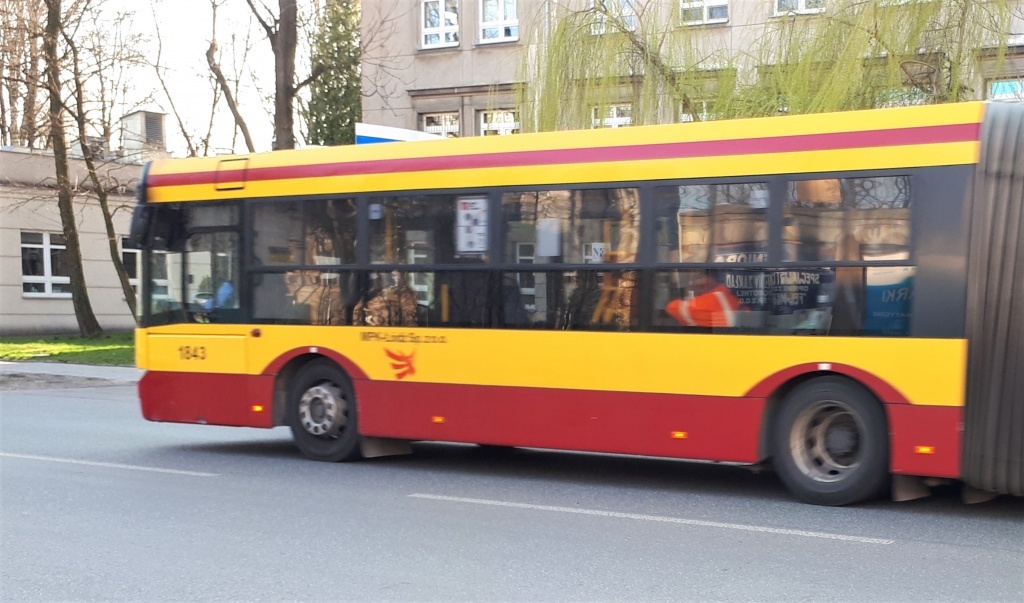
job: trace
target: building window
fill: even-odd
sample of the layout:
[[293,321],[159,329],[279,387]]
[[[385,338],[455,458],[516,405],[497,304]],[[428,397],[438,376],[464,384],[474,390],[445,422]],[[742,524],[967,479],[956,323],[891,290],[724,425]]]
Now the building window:
[[727,0],[680,1],[680,19],[682,25],[692,25],[708,23],[724,23],[728,21],[728,4]]
[[613,25],[610,31],[615,32],[622,30],[631,31],[636,30],[637,18],[634,0],[592,0],[591,7],[595,14],[595,21],[590,28],[593,35],[601,35],[608,32],[608,21],[612,19]]
[[717,119],[718,115],[713,110],[714,102],[707,100],[690,100],[688,108],[684,103],[680,103],[678,111],[678,121],[683,123],[703,121],[711,121]]
[[825,11],[825,0],[775,0],[775,11],[776,15],[786,15],[792,13],[816,13]]
[[631,125],[632,117],[632,111],[631,104],[622,104],[612,105],[605,107],[592,107],[592,128],[613,128],[626,127]]
[[60,234],[22,231],[21,236],[22,270],[23,280],[23,294],[27,297],[48,297],[71,298],[71,291],[64,235]]
[[515,134],[521,131],[518,117],[514,111],[510,110],[495,110],[491,111],[481,111],[480,134],[485,136]]
[[991,80],[988,82],[986,99],[990,100],[1006,100],[1019,101],[1024,100],[1024,79],[999,79],[997,80]]
[[517,0],[481,0],[481,19],[480,42],[497,42],[518,40],[519,34],[517,11]]
[[446,113],[430,113],[421,115],[421,125],[422,131],[442,136],[451,138],[460,136],[460,121],[458,112],[450,112]]
[[457,46],[459,42],[458,0],[422,0],[422,32],[421,43],[423,48],[432,48]]

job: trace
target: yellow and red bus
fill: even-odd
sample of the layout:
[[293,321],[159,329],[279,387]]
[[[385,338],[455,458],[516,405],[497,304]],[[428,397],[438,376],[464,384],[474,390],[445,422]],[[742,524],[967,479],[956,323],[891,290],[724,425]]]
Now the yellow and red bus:
[[904,487],[939,477],[989,492],[1024,495],[1024,293],[1024,106],[966,103],[815,115],[313,149],[152,162],[146,169],[131,237],[144,249],[142,324],[136,335],[142,410],[148,420],[271,428],[288,425],[300,452],[316,460],[341,461],[406,451],[421,440],[643,455],[749,464],[769,461],[796,498],[839,506],[879,495],[894,482]]

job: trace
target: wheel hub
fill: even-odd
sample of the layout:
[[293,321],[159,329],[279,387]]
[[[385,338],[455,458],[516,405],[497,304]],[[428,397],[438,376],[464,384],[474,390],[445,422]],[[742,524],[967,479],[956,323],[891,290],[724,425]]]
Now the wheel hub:
[[860,427],[851,411],[839,402],[824,401],[805,410],[796,421],[790,435],[790,444],[794,459],[800,471],[818,482],[836,482],[844,479],[858,468],[861,449],[861,432]]
[[322,383],[308,388],[299,401],[298,410],[300,422],[307,432],[314,435],[329,437],[337,435],[345,425],[347,418],[347,404],[338,387],[330,383]]

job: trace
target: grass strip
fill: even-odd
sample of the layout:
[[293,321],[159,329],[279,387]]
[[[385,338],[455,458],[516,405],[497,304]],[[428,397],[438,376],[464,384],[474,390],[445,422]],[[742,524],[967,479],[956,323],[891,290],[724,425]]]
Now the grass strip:
[[107,365],[130,366],[134,365],[134,342],[132,333],[117,333],[94,338],[84,338],[79,336],[69,335],[22,337],[0,337],[0,360],[56,362],[98,365]]

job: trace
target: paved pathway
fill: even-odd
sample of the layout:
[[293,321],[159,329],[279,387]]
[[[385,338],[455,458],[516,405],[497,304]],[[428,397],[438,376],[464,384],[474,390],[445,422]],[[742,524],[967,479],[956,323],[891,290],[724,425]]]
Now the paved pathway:
[[37,362],[22,362],[0,361],[0,375],[17,373],[26,374],[42,374],[75,377],[84,377],[126,382],[136,382],[141,378],[143,371],[134,367],[86,365],[61,363]]

